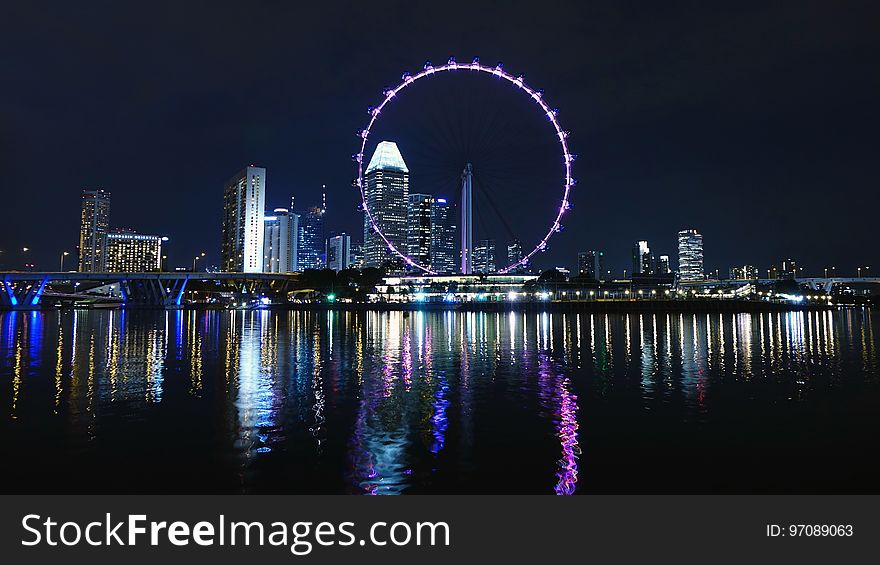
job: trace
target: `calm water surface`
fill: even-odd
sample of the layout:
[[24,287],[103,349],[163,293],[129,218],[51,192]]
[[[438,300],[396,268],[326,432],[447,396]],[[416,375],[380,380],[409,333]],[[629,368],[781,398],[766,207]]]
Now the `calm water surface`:
[[220,312],[84,311],[0,313],[0,483],[4,492],[261,492],[385,494],[463,492],[495,493],[824,492],[879,492],[880,362],[877,348],[880,314],[858,308],[827,311],[755,314],[592,314],[415,312]]

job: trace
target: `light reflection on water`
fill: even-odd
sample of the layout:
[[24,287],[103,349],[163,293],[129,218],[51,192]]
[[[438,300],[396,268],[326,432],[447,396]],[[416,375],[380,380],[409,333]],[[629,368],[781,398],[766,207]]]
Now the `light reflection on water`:
[[[15,464],[1,467],[6,491],[48,489],[36,465],[61,465],[75,455],[82,463],[80,480],[51,488],[93,491],[133,488],[123,476],[151,477],[133,487],[142,491],[341,492],[384,495],[411,492],[540,492],[561,494],[627,487],[613,478],[634,473],[628,464],[666,442],[671,450],[711,429],[724,439],[752,409],[764,419],[756,424],[776,425],[773,407],[811,427],[810,410],[790,412],[789,402],[811,406],[830,394],[845,412],[847,402],[877,402],[878,358],[874,328],[878,315],[860,309],[758,314],[587,314],[443,312],[206,312],[89,311],[0,313],[0,407],[3,411],[2,438],[20,454]],[[757,428],[745,428],[746,440],[762,441]],[[718,476],[711,485],[736,484],[736,477]],[[613,459],[624,451],[618,470]]]

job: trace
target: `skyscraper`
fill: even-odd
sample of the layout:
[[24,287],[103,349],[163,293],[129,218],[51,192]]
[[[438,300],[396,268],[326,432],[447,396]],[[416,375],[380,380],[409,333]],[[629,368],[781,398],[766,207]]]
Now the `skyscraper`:
[[601,251],[592,250],[578,253],[578,275],[582,277],[596,280],[600,280],[604,271],[604,253]]
[[[515,239],[507,243],[507,266],[511,266],[520,261],[523,257],[522,245],[518,239]],[[513,272],[520,272],[524,270],[524,266],[520,265],[513,270]]]
[[110,192],[99,190],[84,190],[82,194],[80,239],[79,246],[79,272],[99,272],[103,267],[105,251],[105,238],[109,225],[110,201]]
[[431,270],[441,274],[448,274],[456,271],[456,230],[455,219],[452,208],[445,198],[433,198],[432,202],[431,215]]
[[222,225],[222,270],[228,272],[240,272],[253,273],[263,270],[264,260],[263,246],[264,231],[263,220],[265,201],[266,179],[266,169],[249,165],[227,182],[224,192],[224,213]]
[[364,195],[367,208],[364,212],[364,265],[368,267],[380,267],[385,260],[390,258],[389,251],[381,236],[373,230],[368,212],[385,237],[401,252],[407,252],[407,216],[409,185],[409,171],[396,144],[390,141],[382,141],[378,145],[365,171]]
[[285,208],[276,208],[271,215],[264,216],[264,260],[263,271],[274,273],[298,272],[298,250],[299,216]]
[[429,266],[431,262],[432,224],[432,208],[433,198],[430,194],[410,193],[408,197],[407,232],[407,254],[417,263],[422,266]]
[[704,276],[703,271],[703,237],[695,229],[679,230],[678,235],[679,277],[681,281],[692,281],[703,280]]
[[489,239],[485,239],[478,242],[474,249],[473,260],[473,272],[483,274],[496,273],[495,250],[495,240]]
[[349,235],[342,233],[342,234],[329,238],[326,244],[326,258],[327,268],[331,269],[337,272],[349,268],[351,264],[351,244]]
[[104,246],[105,252],[102,271],[107,272],[156,272],[161,270],[163,236],[138,234],[131,231],[121,230],[109,233],[104,236],[105,241]]
[[647,241],[641,240],[636,243],[633,247],[632,256],[632,275],[636,275],[649,276],[655,274],[654,256],[651,252]]
[[324,267],[325,238],[324,233],[324,216],[325,210],[323,206],[313,206],[299,216],[298,249],[298,269],[320,269]]
[[668,255],[660,255],[657,267],[658,274],[663,275],[667,275],[671,273],[670,264],[670,259]]

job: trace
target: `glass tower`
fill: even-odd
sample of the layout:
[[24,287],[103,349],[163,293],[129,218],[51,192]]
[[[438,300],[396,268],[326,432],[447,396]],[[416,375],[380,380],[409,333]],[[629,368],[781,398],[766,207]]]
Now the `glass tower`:
[[696,281],[704,279],[703,268],[703,237],[694,229],[683,230],[678,232],[678,243],[679,275],[681,281]]
[[407,238],[407,254],[417,263],[422,266],[429,266],[431,262],[432,225],[432,206],[433,198],[430,194],[410,193],[408,197]]
[[[409,171],[396,144],[390,141],[382,141],[378,145],[366,169],[364,193],[367,208],[377,226],[389,241],[402,253],[407,252],[407,222],[409,183]],[[365,267],[381,267],[384,262],[391,257],[386,244],[380,235],[373,230],[367,210],[364,210],[364,242],[363,251]]]
[[431,208],[431,269],[440,274],[449,274],[455,272],[457,268],[456,260],[457,256],[456,247],[456,232],[455,217],[451,206],[445,198],[433,198]]
[[496,272],[495,251],[495,240],[489,239],[485,239],[478,242],[474,249],[473,260],[473,273],[490,274]]
[[655,274],[654,256],[651,252],[647,241],[643,240],[638,242],[633,246],[632,269],[632,275],[651,275]]
[[306,269],[320,269],[324,267],[324,252],[325,248],[324,227],[324,218],[325,210],[323,206],[314,206],[301,214],[299,219],[298,264],[299,270]]

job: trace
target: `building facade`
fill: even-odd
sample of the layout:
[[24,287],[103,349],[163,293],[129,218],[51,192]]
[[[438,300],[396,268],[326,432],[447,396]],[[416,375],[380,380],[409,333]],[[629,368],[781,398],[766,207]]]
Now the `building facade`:
[[604,252],[595,250],[591,250],[578,253],[578,275],[581,277],[596,280],[602,279],[604,271]]
[[323,206],[314,206],[299,215],[298,244],[298,264],[299,270],[306,269],[320,269],[325,267],[325,258],[324,253],[325,249],[324,220],[325,210]]
[[[521,243],[518,239],[507,242],[507,247],[506,266],[509,267],[521,261],[523,257],[523,251]],[[511,271],[513,273],[517,273],[524,272],[525,268],[523,265],[520,265]]]
[[795,260],[789,258],[780,260],[777,264],[772,265],[768,271],[769,278],[783,280],[796,278],[798,273],[798,268]]
[[81,211],[81,222],[79,244],[79,264],[78,271],[83,272],[100,272],[104,266],[106,236],[109,228],[110,202],[110,192],[99,189],[97,190],[84,190],[82,194]]
[[445,198],[433,198],[432,202],[431,237],[431,269],[439,274],[447,274],[454,273],[457,268],[456,233],[455,215],[453,208]]
[[414,193],[409,193],[408,198],[407,227],[407,255],[421,266],[429,267],[432,262],[431,256],[432,234],[432,214],[433,198],[430,194]]
[[655,274],[655,270],[654,257],[650,249],[647,241],[642,240],[635,243],[632,252],[632,276],[649,276]]
[[364,196],[367,208],[364,212],[364,265],[368,267],[381,267],[384,262],[392,257],[385,241],[373,228],[370,219],[370,214],[376,225],[390,242],[401,252],[405,252],[407,248],[407,222],[409,183],[409,171],[395,142],[383,141],[378,144],[365,172]]
[[694,229],[682,230],[678,232],[678,244],[679,278],[683,281],[698,281],[704,279],[703,255],[703,236]]
[[751,265],[743,265],[729,268],[729,278],[735,280],[753,280],[758,279],[758,269]]
[[351,239],[348,234],[342,233],[342,234],[329,238],[326,243],[326,262],[327,268],[338,272],[350,268],[351,264]]
[[124,272],[128,273],[157,272],[162,269],[162,242],[168,239],[155,235],[145,235],[127,231],[119,231],[105,234],[104,239],[104,246],[105,252],[102,271],[113,273]]
[[265,202],[266,180],[266,169],[249,165],[227,182],[224,191],[224,212],[222,226],[222,241],[221,258],[223,271],[252,273],[261,272],[264,266],[264,230],[263,221]]
[[285,208],[276,208],[271,215],[264,216],[264,260],[263,271],[271,273],[285,273],[298,271],[298,250],[299,216]]
[[671,274],[670,259],[668,255],[660,255],[657,264],[657,271],[659,275],[667,275]]
[[479,274],[489,274],[497,272],[495,256],[496,249],[495,240],[488,239],[479,240],[474,249],[473,260],[473,272]]

